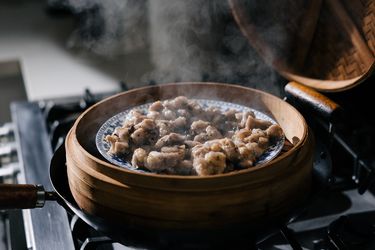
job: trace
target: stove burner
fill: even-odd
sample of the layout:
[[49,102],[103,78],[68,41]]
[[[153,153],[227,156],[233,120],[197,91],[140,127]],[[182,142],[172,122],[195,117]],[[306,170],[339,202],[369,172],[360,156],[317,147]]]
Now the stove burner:
[[[45,118],[51,142],[52,149],[55,151],[63,142],[66,135],[80,114],[89,107],[101,100],[105,97],[116,93],[110,93],[106,95],[95,95],[88,89],[86,89],[83,94],[82,98],[66,102],[52,101],[46,101],[48,102],[41,101],[39,105],[43,111],[43,114]],[[120,81],[119,85],[121,90],[124,91],[128,90],[128,86],[124,81]]]
[[50,135],[51,145],[54,151],[63,143],[66,135],[70,129],[73,125],[76,119],[78,118],[79,114],[75,113],[73,114],[68,116],[64,118],[59,120],[55,120],[50,126]]
[[360,216],[349,215],[347,216],[342,216],[338,219],[331,223],[328,228],[328,236],[331,243],[335,249],[362,250],[366,250],[375,249],[375,217],[373,213],[371,215],[367,214],[360,214]]
[[[370,189],[375,182],[375,170],[373,166],[375,163],[374,159],[368,157],[364,158],[360,153],[360,151],[356,150],[357,146],[355,144],[350,138],[345,136],[339,131],[334,131],[332,134],[332,128],[331,124],[329,125],[324,121],[318,118],[315,120],[322,129],[327,131],[323,133],[329,133],[328,137],[332,138],[331,146],[335,146],[340,148],[340,152],[346,154],[351,161],[352,164],[351,169],[351,180],[353,181],[352,185],[356,186],[358,189],[358,193],[362,194],[366,192],[366,190]],[[371,132],[366,135],[371,138]]]

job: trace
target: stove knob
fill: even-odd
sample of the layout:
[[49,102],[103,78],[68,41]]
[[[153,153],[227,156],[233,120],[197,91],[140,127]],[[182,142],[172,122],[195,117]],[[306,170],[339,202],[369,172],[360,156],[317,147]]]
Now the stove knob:
[[4,125],[0,126],[0,144],[9,142],[14,141],[14,132],[13,124],[11,123],[5,123]]
[[[18,174],[20,170],[19,168],[19,164],[17,162],[13,162],[13,163],[6,164],[1,166],[0,169],[0,178],[3,178],[3,181],[4,183],[4,179],[8,178],[12,179],[14,177]],[[11,182],[13,182],[12,180]]]
[[12,180],[19,171],[19,167],[17,153],[17,148],[16,144],[14,140],[14,133],[13,124],[9,123],[0,126],[0,182],[12,182]]
[[16,145],[14,142],[10,142],[12,143],[0,144],[0,167],[4,165],[9,164],[13,162],[18,162],[17,151]]

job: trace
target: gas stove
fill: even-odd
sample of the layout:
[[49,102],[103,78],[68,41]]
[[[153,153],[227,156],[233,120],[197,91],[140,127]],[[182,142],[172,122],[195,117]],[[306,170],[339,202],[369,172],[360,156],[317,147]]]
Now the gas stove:
[[[280,226],[279,230],[261,239],[255,244],[238,247],[246,249],[373,249],[375,242],[374,228],[375,222],[375,198],[371,191],[365,191],[371,186],[373,179],[371,162],[362,159],[350,145],[347,141],[348,137],[342,136],[324,120],[307,116],[309,125],[313,130],[318,141],[314,166],[318,174],[321,169],[331,169],[331,151],[332,153],[333,170],[328,183],[323,183],[324,187],[312,197],[301,213],[288,223]],[[3,125],[0,129],[0,180],[4,183],[21,183],[42,184],[47,190],[52,189],[49,179],[49,163],[53,153],[64,141],[66,134],[80,113],[93,104],[114,93],[93,94],[87,89],[81,97],[76,97],[30,102],[16,102],[11,104],[12,123]],[[96,231],[75,215],[68,212],[56,203],[46,203],[45,208],[19,211],[7,211],[1,212],[5,238],[4,245],[7,249],[138,249],[133,245],[127,246],[116,243],[108,237]],[[352,158],[354,164],[335,166],[336,157]],[[123,92],[128,89],[125,83],[120,83]],[[180,248],[194,249],[187,245]],[[320,136],[326,140],[319,140]]]

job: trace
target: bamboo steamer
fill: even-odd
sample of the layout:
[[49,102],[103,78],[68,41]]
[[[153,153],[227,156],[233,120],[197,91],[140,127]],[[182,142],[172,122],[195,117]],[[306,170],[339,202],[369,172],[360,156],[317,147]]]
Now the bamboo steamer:
[[[88,213],[121,223],[151,228],[176,229],[220,228],[240,224],[256,225],[259,221],[271,221],[284,216],[307,196],[310,189],[313,151],[313,140],[304,119],[296,109],[275,96],[256,90],[234,85],[211,83],[179,83],[145,87],[125,92],[106,99],[90,108],[79,117],[70,131],[65,144],[69,185],[74,198],[81,209]],[[268,163],[244,170],[207,177],[162,175],[131,171],[108,163],[100,156],[95,144],[95,136],[100,126],[110,117],[130,107],[152,101],[172,98],[181,95],[193,98],[207,98],[236,103],[254,108],[270,115],[281,125],[288,139],[296,144],[292,149]]]
[[364,81],[373,71],[375,67],[375,0],[369,0],[354,1],[348,0],[289,0],[256,2],[244,0],[228,0],[234,18],[242,32],[252,46],[256,49],[260,56],[283,76],[290,81],[295,81],[323,92],[335,92],[347,90]]

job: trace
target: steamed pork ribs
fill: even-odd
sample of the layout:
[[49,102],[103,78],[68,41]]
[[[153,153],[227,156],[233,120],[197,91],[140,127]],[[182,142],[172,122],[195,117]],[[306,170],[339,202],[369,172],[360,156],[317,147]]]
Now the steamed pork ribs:
[[197,101],[189,99],[181,95],[171,100],[157,101],[151,104],[146,112],[135,109],[131,111],[129,118],[124,121],[122,127],[116,128],[112,135],[108,135],[105,139],[112,145],[107,153],[123,157],[130,162],[136,168],[158,173],[181,175],[196,175],[203,176],[214,175],[251,167],[256,164],[257,159],[273,145],[278,140],[284,136],[281,127],[266,120],[258,119],[253,112],[246,111],[240,112],[234,109],[229,109],[223,112],[218,107],[202,107]]

